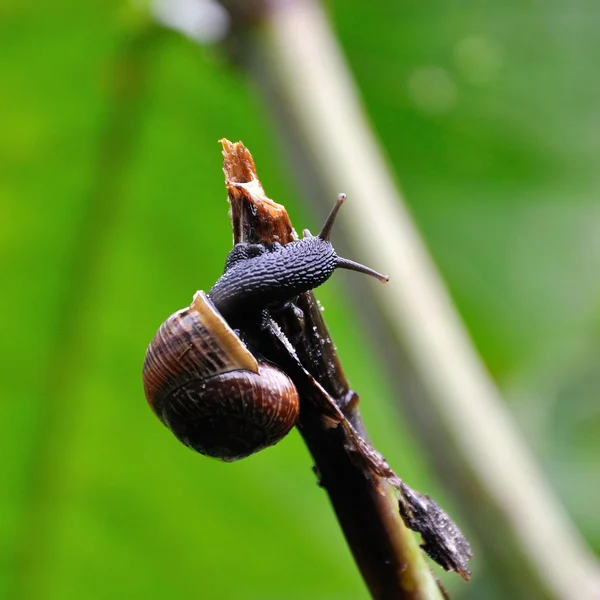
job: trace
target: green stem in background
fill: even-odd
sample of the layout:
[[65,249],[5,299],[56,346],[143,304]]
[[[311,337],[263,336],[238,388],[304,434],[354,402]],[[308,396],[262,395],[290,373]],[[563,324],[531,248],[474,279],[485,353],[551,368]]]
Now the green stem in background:
[[489,572],[511,597],[585,600],[599,597],[600,579],[597,563],[547,483],[489,375],[477,355],[403,203],[378,144],[362,110],[354,83],[339,47],[319,6],[312,0],[288,0],[284,2],[250,3],[263,9],[251,15],[248,2],[224,2],[232,12],[235,28],[230,40],[232,49],[243,48],[243,63],[268,102],[270,113],[275,115],[285,137],[285,147],[293,149],[295,166],[302,165],[302,185],[313,185],[310,196],[329,202],[342,187],[352,200],[341,218],[347,232],[346,242],[356,256],[388,273],[392,279],[384,291],[372,285],[369,299],[380,335],[383,362],[393,363],[392,379],[414,417],[413,423],[448,489],[453,493],[485,555]]
[[145,87],[148,54],[155,51],[156,42],[163,36],[163,31],[155,25],[145,23],[142,30],[130,35],[113,60],[107,114],[101,134],[86,206],[72,246],[72,256],[56,330],[56,339],[50,357],[36,433],[32,437],[36,441],[31,453],[31,466],[17,554],[15,600],[27,600],[40,597],[45,588],[48,565],[52,565],[53,545],[57,538],[59,506],[64,503],[65,471],[73,421],[78,412],[72,403],[82,367],[89,348],[88,323],[94,320],[89,310],[102,260],[110,242],[110,234],[118,217],[122,196],[122,186],[139,128],[140,105]]

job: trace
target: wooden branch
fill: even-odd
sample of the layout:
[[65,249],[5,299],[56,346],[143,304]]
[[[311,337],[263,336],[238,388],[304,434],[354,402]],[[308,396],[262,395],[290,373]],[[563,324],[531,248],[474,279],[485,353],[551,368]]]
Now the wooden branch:
[[[373,597],[379,600],[403,599],[418,600],[442,598],[442,594],[412,533],[404,526],[398,510],[398,498],[385,479],[368,471],[358,452],[349,451],[355,444],[352,431],[336,425],[345,418],[362,438],[367,435],[358,408],[358,396],[351,390],[313,294],[307,292],[297,301],[304,318],[304,326],[291,322],[289,315],[279,321],[285,331],[302,332],[294,345],[301,363],[320,384],[318,389],[304,379],[299,429],[315,461],[315,469],[321,486],[326,489],[352,552]],[[284,244],[296,238],[285,208],[267,198],[256,176],[253,159],[241,143],[234,144],[222,139],[227,189],[231,206],[231,217],[235,241],[270,244],[275,241]],[[331,408],[319,396],[322,388],[336,402]]]

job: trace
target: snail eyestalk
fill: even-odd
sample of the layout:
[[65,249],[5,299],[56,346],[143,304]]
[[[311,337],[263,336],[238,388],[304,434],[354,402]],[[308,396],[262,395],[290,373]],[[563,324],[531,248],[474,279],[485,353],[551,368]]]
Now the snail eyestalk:
[[356,262],[344,258],[338,257],[336,264],[336,268],[341,268],[351,270],[369,275],[377,279],[383,283],[387,283],[389,280],[389,276],[380,273],[368,267]]
[[[384,283],[389,282],[389,277],[359,263],[340,257],[336,257],[336,261],[335,268],[341,268],[351,270],[369,275]],[[318,237],[322,241],[329,242],[331,232],[339,210],[348,196],[344,193],[340,193],[335,204],[330,213]],[[304,230],[305,237],[310,237],[308,230]]]
[[343,203],[347,197],[345,193],[340,193],[337,200],[328,217],[321,231],[318,236],[322,240],[328,241],[337,215]]

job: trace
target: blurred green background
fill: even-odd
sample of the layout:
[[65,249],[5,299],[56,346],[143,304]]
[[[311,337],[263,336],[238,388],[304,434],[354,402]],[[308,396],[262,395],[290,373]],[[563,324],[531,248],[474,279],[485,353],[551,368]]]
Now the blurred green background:
[[[200,47],[179,34],[151,26],[143,6],[115,1],[8,2],[0,7],[0,257],[3,273],[0,318],[3,391],[0,406],[0,599],[126,598],[365,599],[367,594],[324,494],[315,484],[310,458],[296,431],[275,448],[230,466],[192,454],[162,427],[144,403],[140,374],[145,348],[161,321],[218,278],[231,242],[218,139],[243,140],[253,154],[267,194],[286,204],[298,229],[320,225],[295,192],[269,116],[248,79],[230,65],[217,47]],[[369,111],[417,222],[475,342],[551,482],[590,545],[600,552],[598,456],[600,452],[600,202],[600,79],[600,8],[593,2],[484,3],[405,2],[333,0],[326,5]],[[318,292],[351,383],[361,393],[363,414],[376,445],[405,480],[456,513],[423,460],[369,349],[365,326],[358,326],[336,277]],[[497,598],[487,571],[474,560],[474,581],[466,587],[454,576],[444,579],[458,598]]]

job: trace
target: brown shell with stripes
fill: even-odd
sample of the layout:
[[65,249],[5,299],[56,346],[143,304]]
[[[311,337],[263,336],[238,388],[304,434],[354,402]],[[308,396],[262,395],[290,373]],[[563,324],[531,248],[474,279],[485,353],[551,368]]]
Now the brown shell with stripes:
[[148,348],[143,368],[143,379],[146,398],[153,411],[181,442],[202,454],[228,461],[240,459],[278,442],[292,429],[299,415],[299,397],[295,386],[287,375],[272,365],[256,359],[214,307],[204,292],[198,291],[188,308],[176,312],[162,324]]

